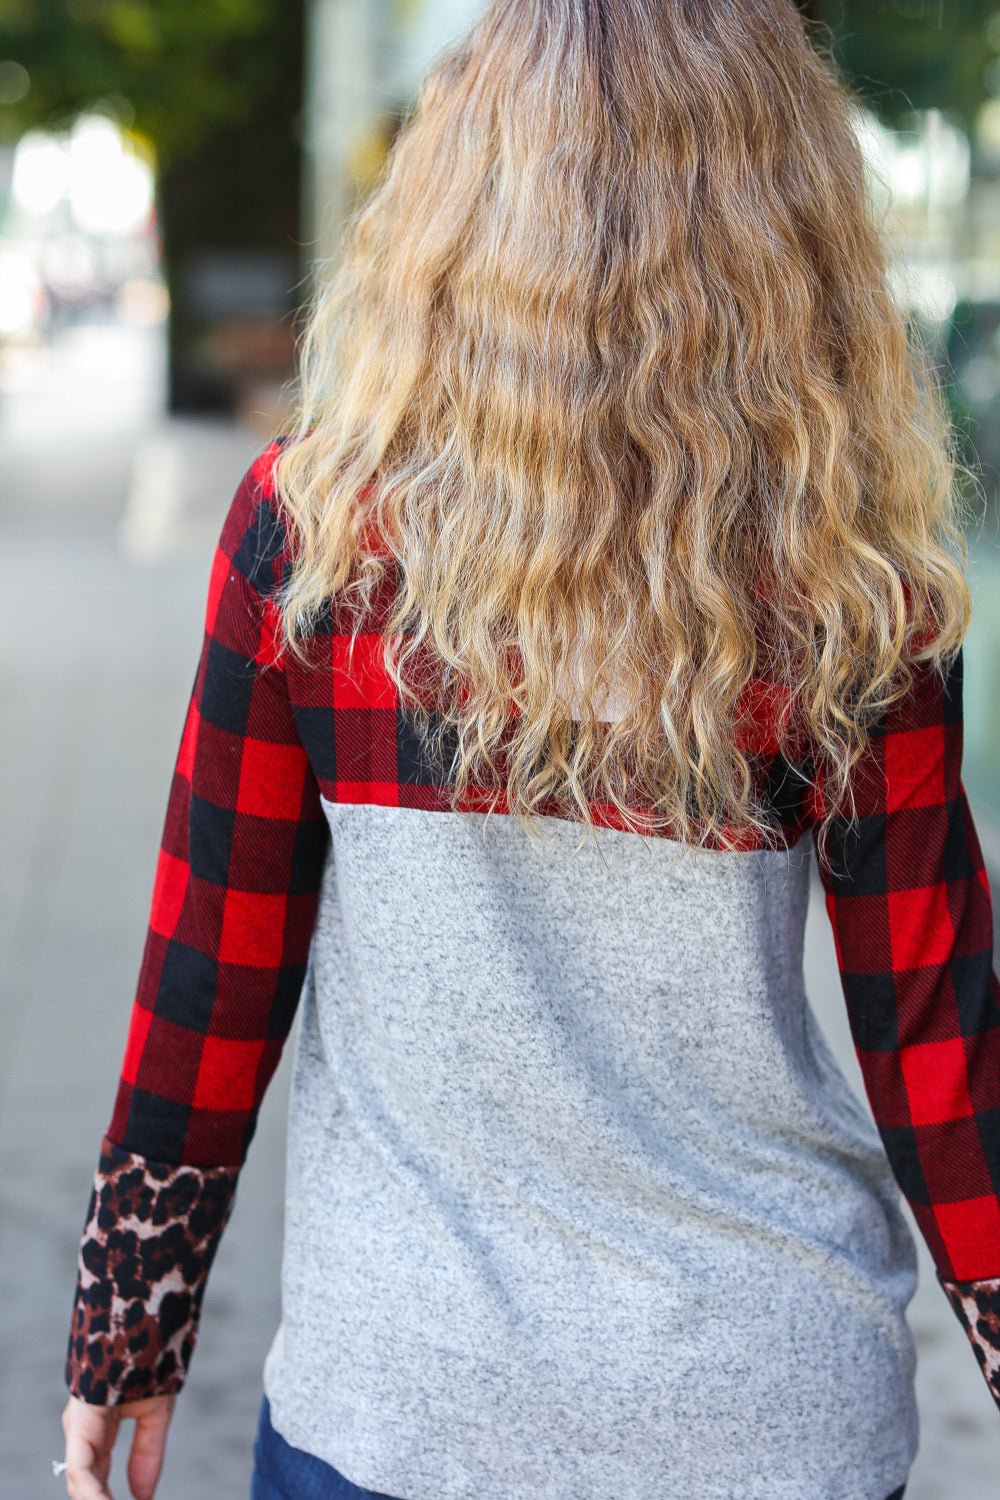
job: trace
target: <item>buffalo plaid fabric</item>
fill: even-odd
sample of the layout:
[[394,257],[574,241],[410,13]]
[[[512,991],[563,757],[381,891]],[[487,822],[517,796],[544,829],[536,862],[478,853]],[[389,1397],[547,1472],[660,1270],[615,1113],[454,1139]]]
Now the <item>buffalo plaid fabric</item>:
[[871,1106],[888,1155],[941,1275],[958,1281],[993,1275],[1000,1271],[1000,988],[992,967],[993,933],[990,892],[979,843],[960,775],[962,748],[962,658],[958,655],[943,684],[930,665],[920,666],[911,692],[887,714],[853,780],[858,824],[837,823],[830,843],[831,865],[820,865],[853,1037]]
[[287,1037],[303,983],[329,835],[314,774],[294,720],[285,670],[275,641],[276,613],[267,596],[281,575],[281,534],[267,500],[275,442],[243,476],[225,521],[211,567],[202,647],[176,757],[154,882],[149,922],[111,1124],[104,1139],[81,1243],[66,1367],[68,1389],[82,1399],[103,1405],[180,1389],[194,1347],[204,1283],[226,1222],[260,1103]]
[[[929,663],[918,666],[909,694],[889,710],[873,734],[851,782],[857,818],[836,820],[825,859],[819,864],[851,1029],[869,1101],[890,1163],[934,1260],[938,1277],[968,1335],[998,1407],[1000,1393],[1000,985],[993,967],[993,916],[987,873],[961,775],[963,739],[963,659],[960,651],[943,679]],[[818,811],[822,778],[817,776],[814,791]]]
[[266,596],[278,579],[282,541],[269,505],[254,498],[261,472],[257,465],[245,477],[223,527],[210,574],[203,643],[173,775],[129,1037],[109,1137],[126,1148],[161,1161],[213,1166],[242,1163],[254,1128],[259,1104],[281,1054],[302,987],[329,835],[316,778],[298,731],[274,635],[277,617]]
[[[380,658],[386,595],[352,646],[348,624],[331,605],[309,638],[306,663],[281,651],[274,591],[291,563],[270,471],[285,437],[278,437],[244,474],[226,518],[210,572],[204,638],[170,788],[147,934],[113,1115],[103,1146],[104,1162],[123,1156],[125,1175],[97,1169],[93,1200],[103,1207],[84,1232],[67,1369],[69,1387],[85,1399],[115,1402],[129,1390],[178,1389],[194,1344],[194,1312],[164,1371],[163,1348],[145,1319],[142,1347],[130,1351],[120,1319],[141,1320],[133,1288],[144,1255],[164,1274],[163,1238],[141,1234],[108,1244],[107,1232],[128,1209],[137,1173],[148,1167],[142,1198],[151,1227],[170,1219],[176,1201],[156,1189],[183,1166],[186,1201],[197,1201],[189,1173],[200,1174],[213,1222],[201,1212],[196,1250],[182,1225],[175,1238],[195,1312],[262,1101],[290,1028],[303,982],[329,843],[321,799],[450,812],[449,790],[425,758]],[[892,1169],[929,1245],[941,1279],[989,1377],[997,1317],[975,1317],[976,1298],[999,1290],[1000,1216],[1000,994],[992,963],[992,912],[982,855],[962,783],[962,655],[942,680],[931,667],[919,666],[912,689],[876,729],[852,779],[857,820],[836,819],[820,867],[850,1021],[868,1095]],[[779,752],[775,727],[781,706],[771,685],[755,680],[744,697],[740,736],[780,842],[791,845],[818,827],[824,787],[806,760],[791,765]],[[128,1352],[109,1379],[106,1364],[111,1346]],[[133,1290],[130,1313],[118,1286],[127,1277]],[[503,811],[503,800],[483,790],[482,802]],[[595,821],[615,825],[613,813],[597,808]]]

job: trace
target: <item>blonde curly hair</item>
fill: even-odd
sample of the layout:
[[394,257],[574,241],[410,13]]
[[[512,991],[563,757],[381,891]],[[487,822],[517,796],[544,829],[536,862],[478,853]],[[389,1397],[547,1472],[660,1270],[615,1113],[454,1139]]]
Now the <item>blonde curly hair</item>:
[[843,803],[872,722],[907,688],[915,661],[934,659],[943,675],[969,624],[958,450],[935,376],[892,296],[885,238],[873,214],[850,112],[858,102],[789,0],[495,0],[478,25],[431,68],[374,193],[351,220],[340,269],[317,293],[300,348],[300,396],[294,427],[275,464],[277,494],[291,525],[295,562],[281,595],[286,644],[295,652],[333,597],[360,631],[388,576],[397,581],[384,637],[386,663],[428,746],[448,744],[455,806],[486,786],[530,829],[541,810],[593,823],[592,808],[614,809],[625,825],[716,848],[774,839],[739,732],[751,684],[771,685],[778,742],[790,763],[822,763],[826,825]]

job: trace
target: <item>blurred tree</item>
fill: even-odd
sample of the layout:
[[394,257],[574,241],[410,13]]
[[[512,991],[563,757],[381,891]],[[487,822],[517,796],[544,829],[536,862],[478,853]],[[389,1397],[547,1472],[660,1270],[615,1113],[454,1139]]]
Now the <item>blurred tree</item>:
[[1000,13],[1000,0],[798,0],[802,8],[812,19],[823,22],[834,32],[836,58],[870,106],[889,123],[910,111],[938,107],[950,113],[968,129],[984,100],[994,95],[989,65],[996,62],[1000,48],[1000,32],[990,24]]
[[224,380],[214,380],[199,356],[198,315],[186,290],[187,271],[202,250],[285,252],[296,269],[299,258],[304,0],[0,0],[0,60],[14,60],[26,69],[31,84],[22,99],[0,106],[0,141],[12,141],[29,127],[66,128],[79,113],[99,105],[151,138],[158,157],[158,214],[172,304],[170,328],[170,402],[172,409],[229,404],[232,394]]
[[211,129],[253,117],[256,100],[272,87],[276,60],[271,48],[283,30],[296,30],[288,14],[297,8],[279,0],[119,0],[0,0],[0,56],[20,63],[28,71],[30,86],[22,100],[0,107],[0,139],[11,140],[30,127],[58,127],[102,97],[126,98],[135,113],[135,125],[155,141],[162,163],[199,147]]

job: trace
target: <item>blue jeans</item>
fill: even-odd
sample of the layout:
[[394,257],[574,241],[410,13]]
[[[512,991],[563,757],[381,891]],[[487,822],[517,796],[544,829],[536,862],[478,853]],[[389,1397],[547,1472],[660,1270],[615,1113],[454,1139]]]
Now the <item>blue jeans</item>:
[[[288,1444],[271,1426],[269,1404],[265,1395],[261,1404],[257,1434],[254,1445],[254,1465],[250,1500],[394,1500],[388,1496],[360,1488],[349,1481],[331,1466],[318,1458]],[[905,1485],[892,1493],[886,1500],[903,1500]]]
[[254,1444],[254,1466],[251,1485],[251,1500],[392,1500],[394,1498],[357,1487],[326,1462],[289,1444],[276,1432],[271,1423],[269,1403],[265,1395],[261,1403],[257,1433]]

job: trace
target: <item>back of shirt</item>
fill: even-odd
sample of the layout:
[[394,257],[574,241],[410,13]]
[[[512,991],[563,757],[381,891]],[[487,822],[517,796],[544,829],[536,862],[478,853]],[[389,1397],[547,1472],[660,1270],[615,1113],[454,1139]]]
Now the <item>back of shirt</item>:
[[988,885],[961,780],[961,658],[943,683],[926,669],[875,733],[854,785],[858,823],[836,823],[823,876],[851,1024],[877,1128],[855,1100],[821,1038],[802,986],[802,939],[820,784],[762,737],[754,758],[780,847],[694,850],[612,826],[581,845],[579,826],[547,816],[540,850],[511,817],[451,811],[447,788],[435,783],[381,665],[377,626],[351,649],[334,611],[313,642],[310,666],[280,656],[273,591],[289,558],[270,473],[277,443],[245,475],[225,524],[210,583],[205,638],[176,766],[125,1064],[84,1234],[67,1374],[75,1393],[99,1403],[180,1387],[190,1358],[206,1278],[265,1089],[302,997],[291,1118],[283,1316],[264,1374],[278,1431],[368,1488],[409,1499],[539,1496],[881,1498],[904,1479],[916,1446],[912,1345],[903,1315],[917,1272],[897,1193],[904,1190],[989,1377],[994,1350],[973,1308],[1000,1292],[999,1015]]
[[[265,1370],[274,1423],[288,1440],[321,1456],[367,1490],[421,1500],[442,1496],[809,1497],[850,1494],[880,1500],[904,1479],[916,1449],[912,1342],[903,1314],[917,1278],[914,1251],[879,1137],[832,1061],[807,1002],[801,973],[809,852],[699,853],[611,829],[580,849],[578,827],[552,819],[540,852],[513,820],[324,801],[332,836],[303,1002],[290,1121],[283,1319]],[[758,1435],[748,1464],[747,1425]]]

